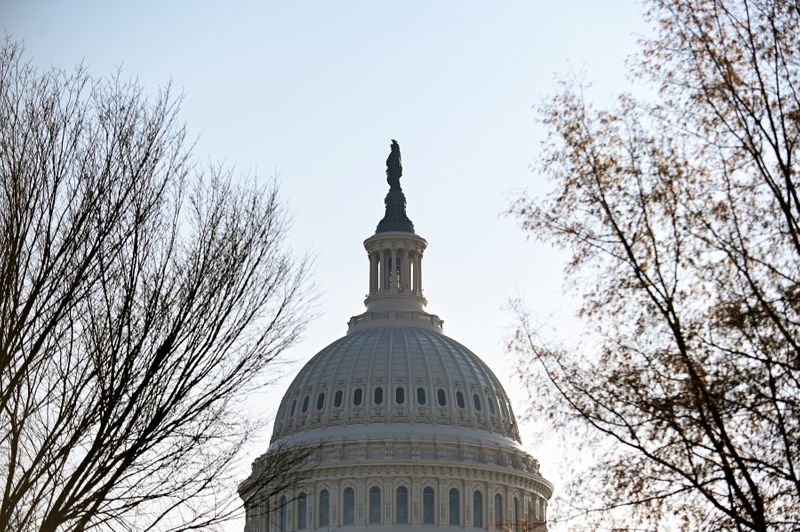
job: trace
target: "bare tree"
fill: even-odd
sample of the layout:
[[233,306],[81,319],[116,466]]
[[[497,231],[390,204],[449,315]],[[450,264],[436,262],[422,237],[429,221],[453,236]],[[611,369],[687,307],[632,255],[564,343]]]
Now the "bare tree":
[[800,127],[800,8],[796,2],[777,0],[651,0],[647,16],[657,27],[656,37],[645,42],[637,63],[637,81],[655,83],[660,90],[657,103],[648,104],[624,95],[615,109],[596,111],[584,99],[582,87],[566,83],[561,93],[542,107],[542,118],[551,133],[544,147],[542,170],[553,180],[554,190],[544,199],[521,198],[510,208],[526,232],[569,249],[573,258],[567,268],[573,279],[594,279],[582,288],[581,316],[592,325],[596,345],[583,344],[571,353],[541,335],[521,310],[521,326],[510,346],[523,354],[523,371],[532,391],[547,398],[555,426],[567,436],[577,428],[588,429],[586,439],[576,444],[595,448],[602,456],[586,475],[575,480],[568,491],[584,511],[630,508],[627,519],[648,525],[681,524],[685,529],[736,530],[795,530],[800,524],[800,209],[797,186]]
[[[136,83],[94,80],[81,69],[69,74],[55,69],[41,74],[22,60],[20,46],[7,41],[0,51],[0,490],[0,530],[162,529],[207,526],[227,517],[237,499],[229,468],[253,428],[240,409],[243,394],[269,379],[264,370],[297,338],[305,323],[307,265],[291,258],[286,245],[286,220],[274,186],[240,185],[221,167],[199,172],[192,163],[183,125],[177,121],[178,103],[168,90],[150,100]],[[294,454],[272,469],[281,480],[303,458]]]

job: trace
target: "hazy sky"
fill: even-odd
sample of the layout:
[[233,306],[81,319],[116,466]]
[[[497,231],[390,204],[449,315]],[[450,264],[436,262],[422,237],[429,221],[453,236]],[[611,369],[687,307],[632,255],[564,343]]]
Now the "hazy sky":
[[[70,1],[0,0],[0,23],[11,38],[24,41],[27,57],[41,67],[71,68],[82,62],[93,74],[106,76],[121,68],[123,78],[137,78],[152,94],[169,82],[184,95],[182,116],[196,142],[195,154],[200,162],[221,161],[266,180],[277,172],[284,197],[294,219],[290,240],[297,253],[315,256],[320,315],[290,355],[296,362],[270,393],[255,397],[250,407],[254,415],[270,416],[293,374],[316,352],[345,333],[348,318],[363,311],[362,301],[368,287],[368,263],[361,242],[372,234],[383,213],[383,198],[388,188],[383,170],[390,138],[399,140],[405,172],[401,182],[408,201],[408,214],[429,244],[424,260],[424,284],[429,310],[445,319],[445,333],[468,346],[487,362],[507,388],[519,417],[526,409],[526,399],[514,377],[514,362],[504,351],[503,342],[515,319],[505,308],[508,297],[524,296],[534,314],[565,337],[575,334],[575,323],[569,319],[574,304],[562,294],[562,254],[530,242],[503,212],[520,188],[539,195],[548,184],[532,170],[544,133],[532,108],[557,90],[554,75],[578,74],[594,84],[588,96],[600,104],[608,103],[613,94],[630,88],[624,59],[636,51],[638,38],[649,31],[641,20],[641,5],[631,0],[544,1],[326,2]],[[534,424],[522,422],[524,444],[542,462],[542,472],[559,486],[557,446],[533,437]],[[267,449],[268,430],[246,458],[246,463]]]

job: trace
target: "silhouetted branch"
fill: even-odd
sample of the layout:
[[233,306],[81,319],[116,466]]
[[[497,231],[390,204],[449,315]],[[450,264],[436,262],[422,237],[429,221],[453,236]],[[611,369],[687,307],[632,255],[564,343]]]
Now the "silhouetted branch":
[[[22,60],[20,47],[8,41],[0,51],[0,469],[0,522],[15,530],[132,529],[208,526],[230,515],[236,500],[229,468],[253,430],[239,406],[244,393],[269,380],[264,370],[296,339],[306,323],[307,264],[292,260],[286,247],[286,221],[275,187],[243,183],[218,166],[202,172],[194,167],[177,114],[180,103],[167,90],[150,100],[134,82],[92,80],[81,68],[70,74],[55,70],[40,74]],[[276,461],[277,474],[289,475],[305,456],[299,454]]]

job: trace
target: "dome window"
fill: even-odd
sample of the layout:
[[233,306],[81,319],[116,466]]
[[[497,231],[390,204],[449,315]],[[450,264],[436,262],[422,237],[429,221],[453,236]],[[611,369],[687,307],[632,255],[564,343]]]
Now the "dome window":
[[319,494],[318,515],[318,524],[320,527],[329,526],[330,518],[329,498],[330,498],[328,489],[322,489]]
[[424,388],[420,387],[418,388],[417,389],[417,404],[421,405],[425,405],[426,403],[426,393]]
[[344,489],[343,498],[343,525],[353,525],[355,522],[355,495],[353,487],[348,487]]
[[309,403],[309,396],[305,396],[302,407],[302,413],[306,413],[308,409]]
[[322,410],[325,400],[325,393],[320,393],[318,396],[316,404],[316,410]]
[[483,499],[481,491],[477,490],[473,492],[473,521],[472,526],[475,528],[483,528]]
[[334,401],[334,407],[338,408],[342,406],[343,397],[343,393],[342,390],[338,390],[335,394]]
[[447,402],[446,394],[444,390],[442,389],[438,389],[437,392],[437,400],[439,405],[442,406],[446,406]]
[[305,493],[301,493],[298,498],[297,507],[298,505],[297,517],[298,529],[303,529],[307,527],[307,497]]
[[356,407],[357,406],[361,405],[363,398],[363,393],[362,389],[359,388],[354,391],[353,399],[353,403]]
[[481,411],[481,402],[479,397],[477,394],[473,394],[473,400],[474,406],[476,411]]
[[296,408],[297,400],[295,399],[292,403],[289,415],[292,416],[294,416]]
[[379,487],[373,486],[369,492],[369,524],[381,524],[381,491]]
[[384,397],[383,396],[383,391],[382,387],[377,387],[374,391],[374,404],[377,405],[381,405],[383,402]]
[[404,388],[401,387],[397,387],[395,391],[395,402],[400,405],[404,404],[405,401],[405,397]]
[[433,487],[426,487],[423,491],[423,524],[435,524],[434,492]]
[[461,391],[457,391],[456,394],[456,398],[457,404],[459,408],[465,408],[465,401],[463,393]]
[[494,499],[495,523],[495,528],[502,528],[503,524],[503,514],[502,497],[500,494],[496,494]]
[[280,507],[279,512],[279,522],[282,530],[288,530],[288,510],[287,506],[288,502],[286,496],[281,496],[279,503]]
[[495,415],[496,411],[494,399],[493,397],[488,397],[487,402],[488,407],[491,415]]
[[399,524],[408,524],[408,489],[404,486],[399,486],[396,491],[396,501],[395,508],[396,522]]
[[460,491],[456,488],[451,488],[449,491],[449,525],[454,526],[460,526]]

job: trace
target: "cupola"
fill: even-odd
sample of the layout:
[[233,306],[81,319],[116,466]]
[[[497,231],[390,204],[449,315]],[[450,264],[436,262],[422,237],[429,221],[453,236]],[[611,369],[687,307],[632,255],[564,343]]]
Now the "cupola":
[[364,241],[369,263],[369,290],[365,300],[366,312],[349,320],[349,332],[367,327],[394,325],[399,326],[407,325],[411,321],[421,326],[441,331],[444,323],[438,316],[425,312],[426,300],[423,294],[422,259],[428,241],[415,233],[413,224],[406,212],[406,199],[400,184],[402,173],[401,155],[397,141],[392,140],[391,151],[386,163],[386,175],[390,188],[384,200],[385,214],[378,224],[375,234]]

